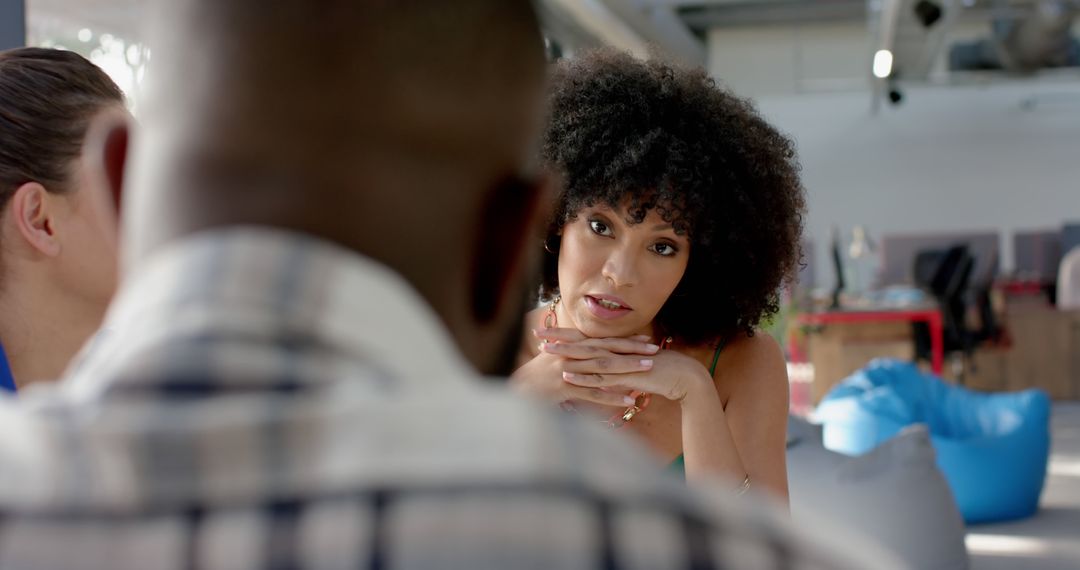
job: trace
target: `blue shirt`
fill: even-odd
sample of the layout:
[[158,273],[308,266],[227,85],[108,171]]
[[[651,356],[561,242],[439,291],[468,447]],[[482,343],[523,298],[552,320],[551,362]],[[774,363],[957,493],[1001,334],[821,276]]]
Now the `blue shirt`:
[[16,392],[16,385],[12,374],[4,351],[2,345],[0,345],[0,391]]

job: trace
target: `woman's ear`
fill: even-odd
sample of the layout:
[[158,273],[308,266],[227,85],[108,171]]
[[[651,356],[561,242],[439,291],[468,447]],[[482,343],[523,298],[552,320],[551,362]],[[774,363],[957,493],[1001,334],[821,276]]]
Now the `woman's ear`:
[[9,210],[18,233],[31,250],[49,257],[55,257],[61,253],[61,247],[57,225],[58,197],[52,195],[38,182],[27,182],[18,187],[9,202]]

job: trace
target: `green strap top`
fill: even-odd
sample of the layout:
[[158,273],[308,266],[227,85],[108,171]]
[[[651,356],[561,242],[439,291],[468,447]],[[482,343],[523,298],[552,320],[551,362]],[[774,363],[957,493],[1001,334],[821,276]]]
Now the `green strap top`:
[[[681,454],[675,458],[667,469],[680,474],[685,477],[685,465],[684,456]],[[715,370],[721,352],[727,341],[722,339],[715,350],[710,368],[710,373],[711,377],[715,378]]]

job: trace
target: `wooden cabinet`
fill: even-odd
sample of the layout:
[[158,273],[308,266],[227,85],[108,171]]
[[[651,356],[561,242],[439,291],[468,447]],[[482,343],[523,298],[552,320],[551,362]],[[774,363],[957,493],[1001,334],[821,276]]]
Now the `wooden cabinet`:
[[811,392],[812,401],[816,405],[835,384],[866,365],[875,358],[891,358],[910,360],[914,357],[914,347],[911,338],[912,325],[906,321],[872,323],[837,323],[808,328],[806,345],[810,361],[813,365],[813,382]]
[[1025,304],[1007,307],[1005,315],[1006,324],[1011,344],[1004,352],[1004,371],[1007,390],[1017,390],[1035,387],[1044,389],[1056,400],[1077,399],[1076,381],[1080,370],[1076,365],[1075,355],[1079,347],[1077,332],[1080,321],[1080,312],[1064,312],[1048,305],[1032,305]]

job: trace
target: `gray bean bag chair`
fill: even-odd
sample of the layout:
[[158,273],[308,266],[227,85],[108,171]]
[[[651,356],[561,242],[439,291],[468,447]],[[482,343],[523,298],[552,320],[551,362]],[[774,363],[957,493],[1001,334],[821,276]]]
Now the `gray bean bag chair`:
[[962,569],[968,567],[964,523],[945,479],[935,464],[935,454],[926,427],[919,425],[911,426],[865,455],[852,457],[829,451],[822,446],[821,427],[793,417],[789,421],[789,442],[787,454],[791,512],[796,524],[824,519],[874,541],[893,552],[914,569]]

